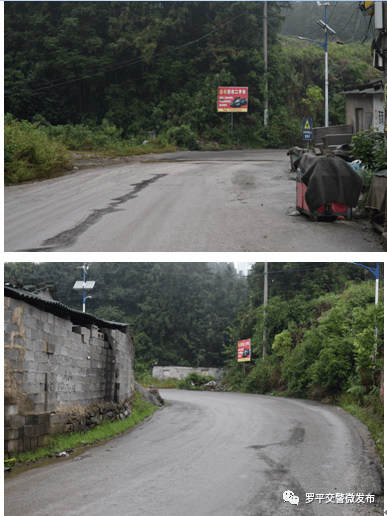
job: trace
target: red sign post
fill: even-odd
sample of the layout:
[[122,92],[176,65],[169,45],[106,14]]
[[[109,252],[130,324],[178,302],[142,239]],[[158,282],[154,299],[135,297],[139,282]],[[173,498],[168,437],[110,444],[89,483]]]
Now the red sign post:
[[251,341],[252,340],[248,339],[246,340],[238,341],[238,362],[242,362],[251,361]]
[[248,87],[218,87],[218,103],[217,101],[218,112],[248,112]]

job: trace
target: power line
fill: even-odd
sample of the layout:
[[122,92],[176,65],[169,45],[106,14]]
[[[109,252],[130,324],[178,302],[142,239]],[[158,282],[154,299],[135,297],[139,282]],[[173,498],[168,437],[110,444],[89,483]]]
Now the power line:
[[[269,274],[293,273],[295,272],[306,271],[325,270],[340,269],[338,268],[348,267],[352,265],[352,263],[344,263],[346,264],[338,265],[332,265],[328,267],[316,267],[299,269],[288,269],[275,271],[269,270]],[[258,273],[263,275],[263,272]]]
[[[356,2],[352,4],[351,4],[349,8],[349,9],[353,9],[353,12],[346,24],[342,27],[335,31],[338,34],[342,33],[344,29],[345,29],[352,19],[354,15],[358,13],[359,12],[359,8]],[[307,37],[314,34],[320,30],[318,27],[315,31],[313,31],[305,36]],[[328,21],[329,21],[338,3],[337,1],[328,19]]]
[[327,21],[330,21],[330,19],[332,16],[338,4],[338,3],[337,1],[334,7],[329,16]]

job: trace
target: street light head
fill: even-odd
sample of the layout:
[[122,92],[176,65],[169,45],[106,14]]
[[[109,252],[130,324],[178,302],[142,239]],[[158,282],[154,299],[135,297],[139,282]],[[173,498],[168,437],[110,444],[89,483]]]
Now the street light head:
[[337,33],[324,22],[321,20],[320,20],[316,23],[319,25],[323,28],[325,29],[332,35],[336,34]]
[[319,1],[317,1],[317,4],[320,8],[321,6],[325,7],[330,5],[330,3],[328,2],[323,3]]

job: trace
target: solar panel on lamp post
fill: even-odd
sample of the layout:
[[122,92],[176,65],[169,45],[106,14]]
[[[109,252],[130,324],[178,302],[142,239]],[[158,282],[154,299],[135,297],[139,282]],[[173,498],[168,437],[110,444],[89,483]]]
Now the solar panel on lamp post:
[[86,300],[87,298],[91,298],[91,296],[86,296],[86,290],[93,289],[95,284],[95,281],[86,281],[86,271],[88,270],[89,266],[88,267],[86,263],[81,267],[76,267],[78,268],[82,268],[83,270],[83,281],[77,281],[74,285],[73,289],[82,289],[83,291],[83,312],[85,312],[85,306]]
[[315,43],[319,45],[324,49],[325,53],[325,127],[329,127],[329,107],[328,92],[329,88],[328,69],[328,32],[332,35],[337,34],[332,28],[328,26],[327,21],[327,6],[329,6],[329,2],[323,3],[317,1],[317,5],[325,7],[325,23],[321,19],[316,23],[325,29],[325,44],[308,38],[297,36],[293,36],[298,39],[305,40]]

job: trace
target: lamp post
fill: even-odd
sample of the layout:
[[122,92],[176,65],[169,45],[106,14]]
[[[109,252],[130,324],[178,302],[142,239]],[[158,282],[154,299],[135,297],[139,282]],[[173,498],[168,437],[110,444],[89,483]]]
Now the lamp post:
[[[372,272],[376,279],[375,290],[375,305],[378,305],[379,283],[379,278],[380,272],[379,261],[376,265],[376,268],[372,268],[365,265],[359,263],[351,262],[355,265],[360,266],[367,269]],[[374,362],[376,360],[377,348],[377,325],[375,321],[375,330],[374,337],[375,335],[374,352],[373,358]]]
[[[369,267],[365,265],[359,263],[353,262],[348,262],[354,265],[360,266],[369,270],[374,275],[376,280],[375,287],[375,304],[377,307],[378,303],[379,286],[379,282],[380,270],[379,263],[378,261],[375,268]],[[377,348],[377,323],[375,319],[374,340],[374,346],[373,361],[376,362]],[[383,397],[384,393],[384,375],[382,369],[381,374],[381,387],[380,396]]]
[[92,298],[92,296],[84,296],[83,305],[83,312],[85,312],[86,303],[86,299]]
[[328,32],[333,35],[337,33],[327,25],[327,6],[329,6],[329,2],[323,3],[317,1],[318,6],[322,6],[325,7],[325,23],[321,19],[316,23],[325,29],[325,43],[318,42],[314,40],[307,38],[296,36],[294,36],[298,39],[310,41],[319,45],[324,49],[325,53],[325,127],[329,127],[329,118],[328,95],[328,88],[329,84],[328,77]]
[[89,267],[86,262],[82,267],[75,267],[83,269],[83,281],[76,281],[75,285],[74,285],[73,289],[76,289],[83,290],[83,312],[85,312],[86,300],[87,298],[91,298],[93,296],[86,296],[86,291],[87,289],[91,289],[95,286],[95,281],[86,281],[86,273]]
[[267,43],[267,0],[264,3],[264,11],[263,30],[264,42],[263,40],[264,58],[264,67],[265,89],[264,112],[264,126],[266,126],[268,122],[268,80],[267,76],[268,68]]
[[267,338],[266,317],[266,309],[268,302],[268,272],[269,274],[268,267],[268,262],[265,262],[264,269],[264,297],[263,318],[263,322],[264,326],[263,333],[263,351],[262,355],[263,359],[264,360],[267,353]]

